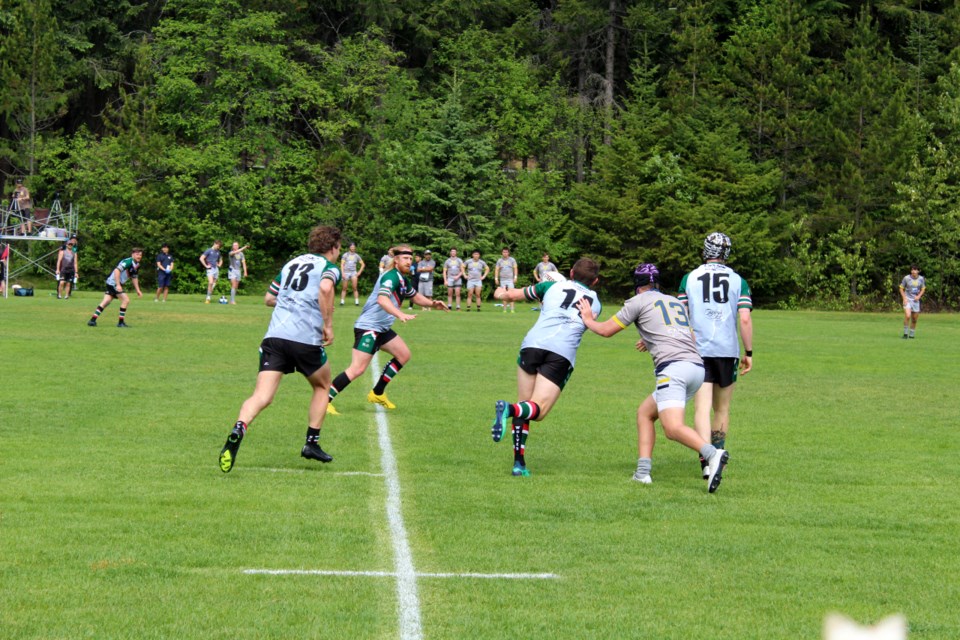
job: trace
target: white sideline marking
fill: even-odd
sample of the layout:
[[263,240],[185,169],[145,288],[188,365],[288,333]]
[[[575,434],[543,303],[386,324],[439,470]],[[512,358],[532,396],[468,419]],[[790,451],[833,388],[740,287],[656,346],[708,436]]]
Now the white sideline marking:
[[[399,623],[401,640],[421,640],[422,630],[416,580],[417,577],[402,515],[400,489],[395,456],[393,452],[385,409],[377,404],[376,413],[378,428],[378,438],[381,450],[381,462],[387,493],[386,505],[387,517],[394,549],[394,565],[400,618]],[[372,375],[375,386],[381,372],[377,355],[374,353]]]
[[[328,570],[278,569],[244,569],[243,573],[249,575],[299,575],[322,576],[371,577],[398,577],[398,573],[383,571],[362,571]],[[440,573],[416,573],[417,578],[464,578],[489,579],[545,580],[560,579],[558,575],[550,573],[481,573],[467,572],[463,573],[447,572]]]

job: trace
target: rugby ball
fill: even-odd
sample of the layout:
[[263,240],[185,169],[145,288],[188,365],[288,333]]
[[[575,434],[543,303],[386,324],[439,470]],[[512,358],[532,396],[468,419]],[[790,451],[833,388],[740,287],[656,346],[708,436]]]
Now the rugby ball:
[[544,281],[559,282],[563,282],[567,280],[567,279],[563,274],[558,271],[551,271],[544,274],[543,279]]
[[221,296],[219,300],[219,303],[222,304],[227,304],[228,302],[227,298],[223,296]]

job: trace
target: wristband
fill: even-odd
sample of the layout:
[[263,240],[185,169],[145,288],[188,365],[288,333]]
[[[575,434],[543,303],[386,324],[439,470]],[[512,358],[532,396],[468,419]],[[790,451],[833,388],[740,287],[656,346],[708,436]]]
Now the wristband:
[[752,357],[753,353],[753,351],[751,350],[745,350],[745,356],[748,357]]

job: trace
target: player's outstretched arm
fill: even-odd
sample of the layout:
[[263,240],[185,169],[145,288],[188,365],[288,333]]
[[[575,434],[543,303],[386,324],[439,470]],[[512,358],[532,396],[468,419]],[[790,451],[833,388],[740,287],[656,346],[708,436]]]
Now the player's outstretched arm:
[[390,295],[386,294],[379,294],[377,300],[377,302],[385,312],[395,317],[402,322],[405,322],[416,318],[416,314],[406,314],[394,304]]
[[506,289],[502,287],[498,287],[493,294],[494,299],[506,302],[511,302],[522,301],[526,298],[523,289]]
[[424,307],[431,307],[449,312],[449,307],[446,303],[439,299],[433,299],[423,295],[418,292],[412,299],[412,302],[416,305]]
[[609,337],[616,334],[624,328],[617,321],[615,316],[602,323],[596,321],[590,301],[584,297],[579,300],[577,304],[583,322],[586,327],[593,332],[604,337]]

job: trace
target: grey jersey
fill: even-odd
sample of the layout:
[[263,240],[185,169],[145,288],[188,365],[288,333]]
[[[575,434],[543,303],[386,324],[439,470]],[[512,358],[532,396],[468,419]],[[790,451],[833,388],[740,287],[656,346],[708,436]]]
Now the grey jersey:
[[582,297],[588,299],[595,315],[600,315],[602,308],[597,293],[577,281],[570,280],[562,282],[542,282],[522,289],[527,300],[539,300],[541,304],[540,318],[526,335],[521,345],[521,349],[530,348],[544,349],[562,356],[570,362],[571,366],[575,365],[576,353],[586,328],[581,318],[577,304]]
[[499,269],[499,278],[502,280],[506,280],[513,281],[515,278],[517,267],[517,262],[512,256],[507,258],[499,258],[496,264],[496,268]]
[[344,277],[351,277],[357,274],[359,262],[362,260],[358,253],[349,251],[342,255],[341,261]]
[[320,283],[325,279],[331,280],[335,289],[341,278],[339,267],[322,256],[314,254],[303,254],[286,263],[280,273],[271,284],[269,290],[277,300],[265,338],[278,338],[316,346],[322,345],[324,321],[319,304]]
[[629,299],[613,318],[623,329],[631,324],[635,325],[653,359],[654,365],[657,369],[668,362],[679,361],[702,363],[686,312],[686,306],[676,298],[656,290],[648,290]]
[[242,251],[237,253],[236,253],[229,256],[229,269],[237,271],[242,271],[242,263],[244,259],[244,255]]
[[436,266],[436,262],[431,259],[423,259],[418,266],[418,277],[421,282],[428,282],[433,280],[433,277]]
[[907,275],[902,280],[900,284],[900,289],[902,289],[908,301],[915,301],[920,291],[925,288],[925,278],[921,275],[914,279],[911,275]]
[[397,308],[402,308],[402,300],[414,297],[417,291],[412,279],[402,274],[396,269],[392,269],[380,275],[355,324],[354,328],[374,331],[379,333],[388,330],[396,320],[395,316],[388,313],[381,307],[378,301],[381,295],[388,296]]
[[220,250],[214,248],[210,248],[202,253],[206,261],[207,268],[216,268],[221,258],[221,254]]
[[464,264],[464,262],[458,257],[454,258],[448,258],[444,263],[444,269],[447,269],[447,278],[455,278],[460,277]]
[[468,280],[479,280],[488,267],[486,262],[481,259],[473,260],[472,258],[464,262]]
[[555,264],[549,261],[545,263],[540,261],[535,268],[535,272],[540,278],[542,280],[545,274],[549,272],[554,272],[558,270]]

